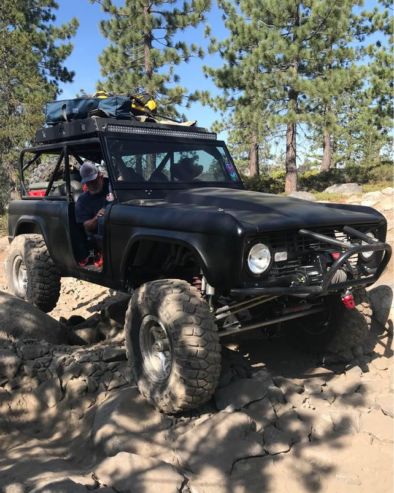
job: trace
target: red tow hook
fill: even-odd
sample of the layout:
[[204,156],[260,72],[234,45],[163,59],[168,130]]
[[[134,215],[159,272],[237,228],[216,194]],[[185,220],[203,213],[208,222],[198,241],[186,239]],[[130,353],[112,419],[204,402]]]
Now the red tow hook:
[[348,291],[342,296],[342,300],[344,304],[347,309],[354,309],[355,307],[355,303],[353,295],[350,291]]

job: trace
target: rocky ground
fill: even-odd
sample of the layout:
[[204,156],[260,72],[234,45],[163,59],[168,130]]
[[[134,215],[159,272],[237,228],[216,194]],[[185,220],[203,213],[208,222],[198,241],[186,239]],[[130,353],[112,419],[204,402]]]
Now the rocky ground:
[[[392,304],[392,270],[388,270],[379,286],[370,292],[375,311],[374,323],[367,340],[360,346],[334,356],[318,358],[295,351],[283,336],[271,339],[261,334],[256,339],[246,338],[223,348],[223,369],[219,386],[212,400],[197,411],[175,416],[163,416],[145,402],[134,385],[127,366],[122,329],[122,316],[127,299],[124,295],[76,280],[63,279],[61,300],[49,319],[32,309],[23,317],[24,303],[0,292],[0,493],[82,493],[87,491],[145,493],[236,493],[327,492],[388,493],[393,490],[393,335],[390,311]],[[382,212],[389,218],[389,238],[393,241],[392,207]],[[48,332],[52,333],[50,342],[36,339],[38,331]],[[0,264],[2,269],[6,242],[0,238]],[[362,203],[372,198],[358,195],[348,199]],[[0,269],[0,291],[6,291],[4,273]],[[382,211],[386,195],[373,205]]]

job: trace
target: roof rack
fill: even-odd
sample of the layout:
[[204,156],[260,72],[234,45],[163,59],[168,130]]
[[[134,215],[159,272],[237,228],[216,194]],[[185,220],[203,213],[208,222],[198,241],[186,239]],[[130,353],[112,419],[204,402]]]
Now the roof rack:
[[101,134],[121,134],[155,136],[162,136],[172,138],[214,140],[218,139],[216,133],[209,132],[204,128],[200,127],[161,123],[132,121],[107,118],[98,118],[94,117],[70,122],[61,123],[57,125],[37,130],[35,137],[35,144],[41,144],[56,143],[64,141],[77,140],[81,138],[85,138]]

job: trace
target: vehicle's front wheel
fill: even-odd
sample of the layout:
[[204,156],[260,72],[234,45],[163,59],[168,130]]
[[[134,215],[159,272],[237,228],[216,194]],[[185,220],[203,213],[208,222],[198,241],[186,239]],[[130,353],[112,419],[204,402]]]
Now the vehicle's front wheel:
[[46,313],[50,312],[56,306],[60,293],[60,284],[61,278],[57,268],[49,254],[44,239],[41,235],[33,234],[29,235],[21,235],[16,237],[11,244],[9,253],[6,262],[6,273],[9,289],[14,295],[31,303]]
[[324,299],[326,310],[320,314],[314,315],[297,320],[288,323],[288,333],[297,346],[310,352],[328,352],[337,353],[349,349],[358,345],[365,339],[371,326],[372,310],[370,306],[368,294],[364,288],[353,291],[355,305],[355,309],[349,309],[345,307],[339,295],[332,295],[328,296]]
[[131,298],[126,316],[125,327],[126,345],[129,363],[137,385],[140,391],[148,401],[160,411],[171,414],[196,408],[208,401],[216,389],[220,375],[221,351],[217,329],[213,316],[207,304],[201,297],[198,291],[186,282],[178,280],[160,280],[147,283],[137,290]]

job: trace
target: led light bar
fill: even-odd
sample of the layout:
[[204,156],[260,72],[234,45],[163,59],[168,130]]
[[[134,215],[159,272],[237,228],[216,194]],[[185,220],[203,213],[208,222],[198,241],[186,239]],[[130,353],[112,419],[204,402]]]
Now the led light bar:
[[216,133],[192,132],[187,132],[176,130],[172,131],[172,130],[152,128],[145,128],[129,126],[115,125],[108,125],[107,130],[110,132],[119,132],[133,134],[154,135],[158,135],[172,137],[186,138],[203,139],[216,140],[217,138]]

